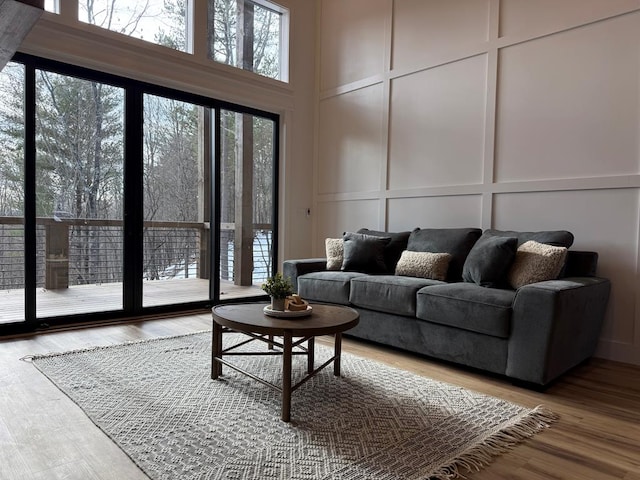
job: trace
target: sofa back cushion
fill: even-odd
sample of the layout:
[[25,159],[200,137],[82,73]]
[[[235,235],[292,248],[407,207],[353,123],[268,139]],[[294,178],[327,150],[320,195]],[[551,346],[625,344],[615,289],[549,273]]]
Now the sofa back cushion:
[[447,282],[461,281],[464,262],[472,247],[482,234],[482,230],[478,228],[454,228],[424,229],[416,228],[411,233],[408,241],[407,250],[420,252],[443,253],[447,253],[451,254],[451,258],[447,274]]
[[564,271],[562,275],[566,277],[579,276],[596,276],[598,260],[598,252],[586,251],[569,250],[567,253],[567,258]]
[[569,248],[573,244],[574,238],[573,234],[571,232],[563,230],[547,231],[525,232],[513,231],[507,231],[492,229],[488,229],[483,233],[489,236],[516,237],[518,240],[518,246],[519,246],[528,241],[532,240],[537,242],[554,246]]
[[399,232],[386,232],[371,230],[362,227],[357,233],[381,237],[387,237],[391,239],[389,243],[386,246],[383,254],[386,267],[386,273],[393,274],[395,270],[398,261],[403,251],[407,249],[408,240],[411,232],[407,231]]

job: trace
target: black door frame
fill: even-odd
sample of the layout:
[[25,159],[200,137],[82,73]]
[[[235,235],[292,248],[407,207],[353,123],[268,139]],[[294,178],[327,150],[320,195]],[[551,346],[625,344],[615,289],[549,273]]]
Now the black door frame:
[[[220,259],[218,254],[220,247],[220,216],[218,196],[220,191],[221,126],[220,111],[225,110],[256,116],[273,121],[273,186],[272,275],[277,270],[279,171],[280,116],[275,113],[131,79],[86,68],[16,52],[12,60],[25,66],[25,181],[24,218],[25,240],[25,317],[23,321],[0,324],[0,336],[19,334],[63,325],[121,321],[149,316],[208,308],[220,302]],[[124,136],[124,172],[123,309],[106,312],[96,312],[41,318],[36,317],[36,74],[38,69],[116,86],[125,91]],[[143,211],[139,208],[143,199],[143,164],[142,160],[143,94],[150,94],[186,102],[211,109],[213,120],[213,159],[213,164],[209,197],[211,217],[210,256],[211,265],[210,286],[210,298],[204,301],[149,307],[142,307],[143,223]]]

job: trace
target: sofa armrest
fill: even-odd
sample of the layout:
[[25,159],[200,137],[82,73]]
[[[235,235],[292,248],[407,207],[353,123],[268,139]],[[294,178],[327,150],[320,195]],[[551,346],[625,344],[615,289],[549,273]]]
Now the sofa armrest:
[[595,351],[603,323],[610,290],[610,280],[597,277],[569,277],[563,279],[541,282],[524,286],[517,291],[513,306],[511,330],[509,341],[506,374],[510,377],[543,386],[578,364],[592,356]]
[[298,277],[304,274],[313,272],[326,270],[326,265],[327,263],[326,258],[310,258],[308,259],[301,259],[285,260],[283,263],[283,274],[285,277],[289,277],[293,285],[295,293],[298,291],[298,283],[297,281]]

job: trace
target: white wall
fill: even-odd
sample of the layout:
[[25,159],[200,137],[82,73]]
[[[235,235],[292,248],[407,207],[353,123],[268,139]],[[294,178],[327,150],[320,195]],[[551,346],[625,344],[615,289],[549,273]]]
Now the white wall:
[[595,250],[600,253],[599,273],[614,282],[598,356],[640,365],[640,314],[636,312],[639,288],[640,204],[640,0],[319,0],[317,144],[315,158],[313,255],[323,256],[324,238],[363,227],[394,231],[422,227],[471,226],[521,230],[566,229],[575,233],[575,249]]

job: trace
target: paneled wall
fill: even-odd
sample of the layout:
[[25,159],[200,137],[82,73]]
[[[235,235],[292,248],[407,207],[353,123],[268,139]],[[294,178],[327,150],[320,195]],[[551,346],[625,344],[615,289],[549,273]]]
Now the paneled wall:
[[640,316],[636,311],[639,290],[640,116],[640,0],[320,0],[318,10],[318,72],[317,145],[314,162],[314,200],[313,255],[324,254],[324,238],[363,227],[394,231],[423,227],[476,227],[523,230],[566,229],[575,233],[574,248],[594,250],[600,253],[599,274],[611,278],[613,289],[598,356],[640,365]]

